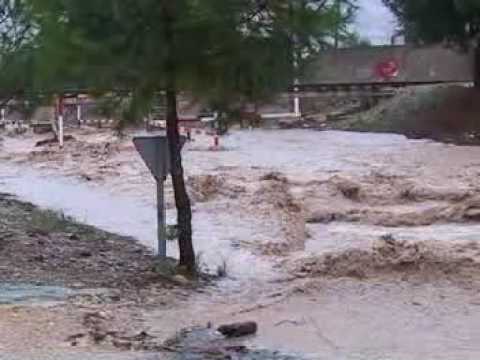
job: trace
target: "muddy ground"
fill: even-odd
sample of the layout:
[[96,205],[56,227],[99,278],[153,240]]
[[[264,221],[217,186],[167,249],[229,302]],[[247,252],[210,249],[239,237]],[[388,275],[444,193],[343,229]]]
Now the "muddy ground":
[[173,288],[174,265],[156,261],[153,253],[133,239],[108,233],[86,225],[79,224],[60,213],[39,209],[33,205],[19,201],[10,195],[0,193],[0,261],[1,265],[0,282],[32,282],[79,288],[100,288],[111,287],[121,289],[139,289],[155,286]]
[[[87,350],[94,348],[114,349],[123,342],[126,347],[130,337],[130,346],[141,346],[141,331],[138,339],[134,336],[139,323],[135,318],[137,304],[163,306],[180,291],[175,281],[174,265],[156,261],[149,250],[132,239],[115,235],[73,221],[58,213],[40,209],[28,203],[22,202],[7,194],[1,194],[0,199],[0,283],[8,286],[0,288],[2,295],[0,338],[0,351],[17,351],[82,349]],[[4,298],[9,294],[15,294],[10,298]]]
[[60,214],[38,208],[31,204],[19,201],[10,195],[0,194],[0,226],[1,232],[0,265],[0,353],[45,353],[54,352],[76,354],[107,352],[119,353],[133,351],[137,353],[135,359],[154,358],[223,359],[231,358],[246,359],[262,358],[289,359],[294,358],[279,353],[249,349],[240,341],[229,341],[215,331],[213,325],[184,329],[177,334],[173,330],[169,339],[160,339],[150,334],[142,313],[169,307],[176,301],[186,299],[212,285],[213,278],[203,278],[188,279],[177,274],[174,260],[163,261],[156,259],[148,249],[133,239],[105,232],[90,226],[80,224]]
[[[424,141],[410,141],[400,136],[290,130],[237,132],[221,139],[223,151],[210,151],[212,138],[197,134],[184,151],[188,188],[193,201],[195,244],[204,265],[215,272],[220,265],[228,276],[213,286],[165,291],[174,296],[165,306],[147,307],[135,306],[133,313],[114,308],[115,318],[139,318],[142,325],[131,337],[144,332],[162,344],[177,331],[193,326],[256,319],[259,324],[259,334],[241,343],[254,349],[272,349],[316,359],[330,358],[341,359],[477,359],[479,354],[480,254],[480,181],[479,148],[454,146]],[[5,175],[0,178],[0,188],[45,206],[60,209],[89,223],[133,236],[147,247],[154,245],[154,184],[131,144],[131,133],[121,140],[107,131],[85,130],[71,132],[75,139],[61,152],[53,145],[35,149],[36,136],[5,138],[1,156]],[[174,220],[171,188],[167,182],[167,208],[170,221]],[[37,184],[43,191],[35,191],[24,184]],[[175,245],[169,244],[169,254],[175,257]],[[276,355],[262,353],[259,358],[269,359]],[[203,331],[193,334],[202,338]]]

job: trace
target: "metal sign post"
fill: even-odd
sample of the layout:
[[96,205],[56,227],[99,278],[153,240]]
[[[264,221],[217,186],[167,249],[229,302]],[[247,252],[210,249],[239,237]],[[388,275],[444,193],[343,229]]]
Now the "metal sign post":
[[158,255],[162,257],[166,257],[167,253],[166,244],[166,216],[164,194],[164,180],[158,181],[157,179],[157,229],[158,251]]
[[[164,196],[164,182],[167,176],[170,172],[170,158],[167,138],[164,136],[145,136],[143,137],[135,137],[133,140],[134,145],[155,179],[157,184],[157,226],[158,248],[158,255],[161,257],[166,257],[166,216]],[[182,148],[186,141],[186,138],[181,135],[180,142]]]

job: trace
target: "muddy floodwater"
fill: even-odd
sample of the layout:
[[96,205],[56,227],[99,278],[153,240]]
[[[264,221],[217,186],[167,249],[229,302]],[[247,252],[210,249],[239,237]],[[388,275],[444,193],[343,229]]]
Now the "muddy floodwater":
[[[194,242],[201,264],[210,271],[226,270],[228,277],[217,284],[161,310],[145,312],[145,321],[153,335],[165,338],[185,327],[236,320],[257,320],[260,333],[247,341],[254,347],[276,349],[317,359],[479,359],[480,350],[480,147],[460,147],[427,141],[413,141],[397,135],[299,130],[271,131],[236,131],[221,139],[221,151],[211,151],[212,139],[195,133],[193,142],[185,146],[184,159],[188,188],[193,201]],[[132,236],[153,249],[156,244],[154,183],[131,143],[131,135],[119,140],[106,131],[96,132],[83,130],[73,133],[75,139],[61,153],[55,147],[34,148],[36,137],[5,138],[0,153],[0,192],[10,193],[40,206],[61,211],[81,221],[115,233]],[[175,223],[171,186],[167,183],[167,223]],[[171,242],[168,249],[170,256],[177,257],[176,244]]]

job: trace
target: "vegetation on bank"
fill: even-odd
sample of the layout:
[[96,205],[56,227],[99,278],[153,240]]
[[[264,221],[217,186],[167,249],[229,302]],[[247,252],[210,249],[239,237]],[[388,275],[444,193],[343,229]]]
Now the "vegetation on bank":
[[106,232],[77,222],[61,213],[48,210],[42,210],[31,204],[20,201],[8,194],[0,194],[0,282],[29,283],[87,288],[139,289],[154,286],[168,288],[178,284],[175,260],[170,259],[162,260],[155,257],[153,253],[134,239]]

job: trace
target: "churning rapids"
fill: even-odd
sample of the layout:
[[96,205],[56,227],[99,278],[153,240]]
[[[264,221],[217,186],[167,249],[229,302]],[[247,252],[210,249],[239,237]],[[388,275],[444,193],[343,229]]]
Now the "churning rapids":
[[[217,267],[225,267],[229,276],[215,287],[148,316],[149,325],[156,335],[165,337],[186,326],[222,321],[256,319],[261,327],[258,336],[249,340],[253,345],[303,353],[315,359],[479,359],[480,348],[480,147],[460,147],[427,141],[413,141],[397,135],[300,130],[270,131],[236,131],[221,139],[221,151],[208,151],[212,139],[200,134],[184,150],[184,160],[189,191],[193,200],[195,246],[203,264],[214,272]],[[35,137],[5,138],[0,151],[0,190],[43,207],[61,211],[81,221],[112,232],[133,236],[148,247],[155,247],[155,202],[153,181],[135,151],[130,138],[118,139],[106,132],[77,131],[62,153],[53,147],[34,149]],[[174,223],[175,217],[171,188],[167,183],[168,223]],[[170,243],[168,255],[177,256],[175,244]]]

